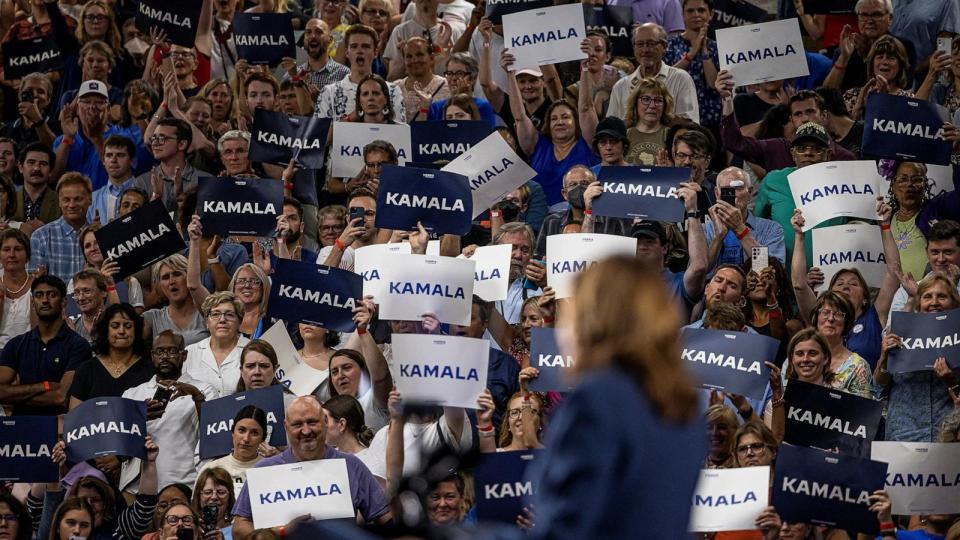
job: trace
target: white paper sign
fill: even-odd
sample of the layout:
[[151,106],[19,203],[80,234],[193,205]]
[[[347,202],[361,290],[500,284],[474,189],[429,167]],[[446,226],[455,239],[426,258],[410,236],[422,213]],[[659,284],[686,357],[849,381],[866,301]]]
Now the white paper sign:
[[763,82],[802,77],[809,75],[808,67],[798,21],[793,18],[742,26],[719,29],[715,32],[721,68],[728,71],[732,74],[735,85],[741,86]]
[[906,515],[929,514],[960,514],[960,444],[946,443],[886,442],[876,441],[872,445],[871,459],[889,464],[885,489],[890,495],[893,507],[893,514]]
[[474,218],[480,215],[506,194],[517,189],[528,181],[535,177],[537,173],[523,160],[517,155],[498,132],[494,132],[442,168],[442,170],[467,176],[472,193]]
[[602,234],[577,233],[552,235],[547,237],[547,251],[546,256],[548,285],[554,289],[557,298],[566,298],[572,296],[574,279],[577,275],[601,260],[618,255],[635,257],[637,239],[630,237]]
[[286,525],[295,517],[309,514],[315,519],[353,518],[355,514],[352,500],[346,463],[345,459],[323,459],[249,469],[247,473],[247,484],[254,525],[257,529]]
[[583,8],[580,3],[575,3],[525,11],[502,16],[503,24],[504,47],[516,57],[512,69],[518,70],[569,61],[586,59],[586,55],[580,49],[580,45],[586,34]]
[[[955,190],[952,166],[948,166],[932,164],[926,164],[927,170],[926,176],[932,181],[931,194],[935,197],[944,193]],[[889,181],[883,177],[880,188],[883,194],[889,193]]]
[[477,398],[486,387],[489,361],[489,340],[452,336],[421,334],[395,334],[392,339],[392,361],[390,368],[396,386],[405,402],[434,404],[453,407],[477,409]]
[[405,241],[400,243],[375,244],[356,249],[354,253],[354,271],[364,278],[363,291],[364,296],[373,296],[376,301],[379,297],[382,282],[381,275],[385,258],[394,254],[411,254],[411,245]]
[[693,497],[689,528],[690,532],[709,532],[751,530],[756,528],[755,523],[756,518],[768,505],[770,470],[769,466],[726,469],[702,469]]
[[824,283],[819,289],[825,289],[834,275],[841,269],[857,268],[862,274],[870,287],[880,287],[886,270],[886,262],[883,250],[880,227],[874,225],[864,224],[849,224],[838,226],[812,229],[812,249],[813,259],[810,266],[819,267],[824,274]]
[[287,331],[284,321],[279,320],[261,335],[260,339],[268,342],[274,349],[277,354],[279,366],[276,375],[278,380],[297,397],[311,394],[329,377],[329,371],[315,369],[304,362],[298,353]]
[[404,165],[410,158],[412,151],[410,128],[408,124],[373,124],[354,122],[333,122],[333,130],[332,147],[330,151],[332,166],[332,176],[340,178],[351,178],[357,175],[364,167],[363,150],[364,146],[375,140],[383,140],[391,143],[397,151],[399,165]]
[[804,233],[827,220],[837,217],[856,217],[874,220],[878,218],[876,211],[876,197],[887,193],[880,191],[883,178],[877,171],[876,162],[871,160],[862,161],[840,161],[826,162],[808,166],[798,169],[788,175],[788,181],[796,208],[802,210],[805,221]]
[[475,261],[437,256],[408,254],[385,256],[380,271],[381,283],[378,299],[380,320],[395,320],[420,321],[425,313],[434,313],[442,323],[469,325],[471,318]]
[[[470,259],[476,262],[474,285],[474,294],[487,301],[497,301],[506,299],[510,283],[509,276],[512,251],[512,244],[501,244],[478,247]],[[459,258],[464,258],[462,254]]]

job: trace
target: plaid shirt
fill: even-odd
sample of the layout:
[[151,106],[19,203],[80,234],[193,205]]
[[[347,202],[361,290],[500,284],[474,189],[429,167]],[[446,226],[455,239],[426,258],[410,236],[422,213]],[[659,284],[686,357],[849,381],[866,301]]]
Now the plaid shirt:
[[62,217],[41,227],[34,232],[31,238],[31,244],[32,256],[29,263],[29,271],[35,271],[39,265],[46,265],[47,273],[58,277],[67,282],[84,267],[84,260],[78,237],[79,230],[75,230]]
[[[342,80],[350,73],[350,69],[344,65],[329,58],[324,67],[318,71],[311,70],[308,63],[304,63],[297,66],[297,72],[304,75],[306,83],[315,85],[321,90],[328,85]],[[289,80],[289,74],[284,73],[284,80]]]

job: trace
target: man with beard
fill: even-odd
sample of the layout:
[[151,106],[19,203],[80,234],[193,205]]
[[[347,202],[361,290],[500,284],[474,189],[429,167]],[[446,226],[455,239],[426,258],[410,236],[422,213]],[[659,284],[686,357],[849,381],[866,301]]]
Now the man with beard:
[[316,262],[318,255],[314,250],[304,246],[308,243],[313,247],[313,242],[303,235],[304,226],[303,221],[303,205],[295,199],[285,196],[283,204],[283,212],[278,218],[277,230],[278,234],[276,250],[276,255],[281,257],[299,261],[305,261]]
[[[261,460],[255,468],[326,459],[341,459],[345,461],[349,483],[349,488],[354,508],[362,515],[365,522],[383,524],[390,521],[391,515],[387,499],[382,488],[364,464],[354,455],[341,452],[325,444],[327,424],[325,411],[314,396],[304,396],[294,400],[286,409],[284,423],[289,447],[280,454]],[[232,510],[233,520],[232,536],[237,540],[246,540],[254,530],[249,482],[242,489]],[[281,539],[286,535],[285,526],[271,528]],[[294,518],[299,522],[303,518]]]
[[37,318],[37,325],[28,332],[12,338],[0,354],[0,405],[12,406],[13,415],[58,415],[66,412],[68,392],[77,368],[93,356],[89,343],[68,327],[63,317],[63,311],[66,301],[66,284],[56,276],[42,275],[33,280],[31,287],[31,306]]
[[[303,35],[303,48],[307,55],[307,62],[296,66],[296,73],[285,75],[284,80],[291,79],[295,82],[303,81],[306,85],[315,87],[318,92],[326,86],[340,81],[349,75],[351,69],[329,57],[328,52],[329,45],[332,41],[332,34],[330,28],[322,19],[314,17],[307,22]],[[309,91],[302,85],[296,85],[297,93]],[[315,96],[310,101],[315,101]]]
[[[164,486],[174,483],[193,485],[196,480],[197,470],[194,464],[194,452],[199,440],[199,415],[201,404],[207,399],[217,398],[217,391],[210,385],[194,379],[182,370],[187,355],[184,337],[169,330],[159,333],[153,343],[152,356],[155,374],[149,381],[126,390],[121,397],[138,401],[147,401],[147,432],[158,446],[162,444],[164,449],[156,461],[159,485]],[[122,489],[135,493],[134,483],[140,470],[139,460],[133,459],[124,464],[120,485]]]
[[[512,244],[510,272],[507,299],[495,302],[497,309],[509,324],[519,324],[523,302],[529,297],[542,295],[542,288],[546,286],[546,268],[544,260],[531,260],[536,240],[532,229],[529,225],[519,222],[514,222],[503,224],[492,240],[491,245]],[[468,256],[473,254],[464,253]]]
[[323,247],[316,261],[328,266],[333,266],[352,271],[354,267],[355,250],[364,247],[378,243],[379,230],[375,225],[377,205],[376,196],[364,186],[355,190],[351,195],[348,201],[348,208],[363,208],[365,217],[350,220],[339,237],[332,246]]
[[18,159],[19,171],[23,180],[23,189],[17,193],[15,205],[16,209],[12,218],[16,221],[20,221],[34,230],[60,217],[60,211],[57,201],[57,194],[52,190],[48,189],[55,157],[49,147],[40,143],[32,143],[21,150]]

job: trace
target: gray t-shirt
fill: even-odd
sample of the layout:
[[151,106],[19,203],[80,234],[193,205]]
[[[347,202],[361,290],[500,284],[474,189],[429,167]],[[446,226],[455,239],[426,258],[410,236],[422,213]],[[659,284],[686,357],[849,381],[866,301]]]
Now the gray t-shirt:
[[199,309],[196,313],[195,316],[187,328],[180,328],[170,319],[168,307],[149,310],[143,313],[144,320],[151,325],[153,339],[156,339],[159,334],[169,329],[176,334],[181,335],[185,341],[185,346],[189,346],[210,336]]

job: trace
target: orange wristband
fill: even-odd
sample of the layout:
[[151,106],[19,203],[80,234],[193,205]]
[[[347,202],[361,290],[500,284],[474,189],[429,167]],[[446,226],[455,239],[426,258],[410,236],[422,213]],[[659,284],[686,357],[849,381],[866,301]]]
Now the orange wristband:
[[68,136],[64,136],[61,141],[62,144],[69,146],[73,145],[75,141],[73,137]]
[[51,387],[50,382],[45,380],[42,384],[43,386],[44,391],[47,392],[51,390]]
[[736,237],[738,240],[742,240],[747,236],[748,236],[750,232],[750,228],[746,226],[745,226],[743,230],[739,233],[736,233]]
[[357,326],[357,334],[359,335],[363,335],[367,333],[367,329]]
[[880,227],[882,231],[890,230],[891,228],[891,227],[890,223],[882,223]]
[[344,245],[340,240],[339,238],[335,240],[335,246],[343,252],[345,252],[346,247]]

